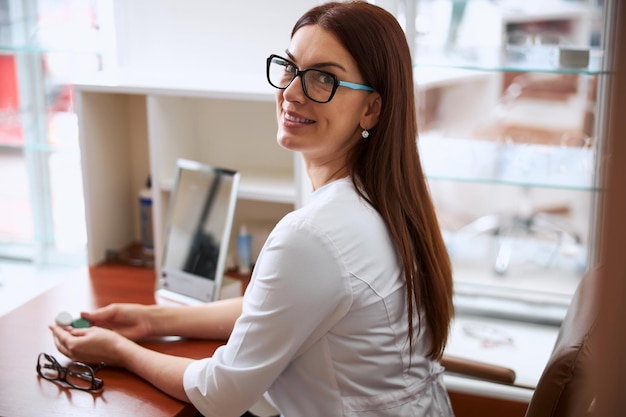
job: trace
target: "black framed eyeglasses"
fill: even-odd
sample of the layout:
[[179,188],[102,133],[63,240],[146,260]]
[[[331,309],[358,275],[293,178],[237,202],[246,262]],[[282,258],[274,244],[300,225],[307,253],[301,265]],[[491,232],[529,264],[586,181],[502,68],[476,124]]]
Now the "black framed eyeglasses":
[[96,372],[106,365],[103,363],[94,368],[81,362],[70,362],[67,367],[63,367],[53,356],[45,353],[40,353],[38,357],[36,369],[38,374],[44,379],[52,381],[60,381],[66,383],[76,389],[88,391],[99,391],[103,386],[103,381],[95,376]]
[[375,89],[370,86],[343,81],[338,80],[334,74],[321,70],[313,68],[300,71],[294,63],[277,55],[273,54],[267,58],[267,81],[274,87],[283,90],[290,86],[293,81],[296,77],[300,76],[303,91],[307,98],[318,103],[327,103],[332,99],[338,87],[346,87],[354,90],[375,91]]

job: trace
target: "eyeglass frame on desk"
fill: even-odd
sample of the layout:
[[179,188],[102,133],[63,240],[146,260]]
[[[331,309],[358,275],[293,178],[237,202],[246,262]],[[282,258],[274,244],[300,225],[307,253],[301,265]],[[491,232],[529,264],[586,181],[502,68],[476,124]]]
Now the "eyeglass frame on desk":
[[[72,361],[65,367],[60,364],[53,356],[43,352],[38,355],[36,368],[38,375],[46,380],[54,382],[59,381],[66,383],[71,387],[80,390],[93,392],[98,391],[103,388],[104,383],[102,379],[96,377],[94,374],[105,366],[104,361],[94,368],[84,363]],[[90,383],[90,385],[78,385],[72,381],[76,379]],[[48,374],[42,370],[42,368],[55,370],[56,374]],[[49,363],[42,364],[42,355]]]

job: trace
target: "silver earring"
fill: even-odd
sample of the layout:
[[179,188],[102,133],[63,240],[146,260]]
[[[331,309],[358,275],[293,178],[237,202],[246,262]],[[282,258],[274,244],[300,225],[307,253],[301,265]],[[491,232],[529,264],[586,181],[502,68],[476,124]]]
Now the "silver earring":
[[362,138],[367,139],[369,136],[369,131],[366,129],[365,128],[362,132]]

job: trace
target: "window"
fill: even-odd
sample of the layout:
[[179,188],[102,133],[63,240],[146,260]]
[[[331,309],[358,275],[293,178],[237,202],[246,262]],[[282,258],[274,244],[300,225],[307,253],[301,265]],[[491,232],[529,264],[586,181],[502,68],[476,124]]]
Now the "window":
[[106,31],[111,28],[111,2],[102,0],[0,0],[0,174],[3,178],[0,184],[0,257],[28,260],[37,263],[66,263],[85,262],[84,249],[86,237],[84,219],[77,119],[73,101],[71,83],[74,77],[101,70],[110,51],[111,40]]

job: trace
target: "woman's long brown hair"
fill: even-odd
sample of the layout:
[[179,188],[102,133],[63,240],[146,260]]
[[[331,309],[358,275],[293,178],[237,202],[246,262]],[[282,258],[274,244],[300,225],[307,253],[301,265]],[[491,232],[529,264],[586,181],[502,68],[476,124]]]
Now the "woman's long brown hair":
[[333,33],[355,59],[366,84],[371,86],[382,96],[382,108],[378,124],[370,130],[369,138],[361,141],[351,151],[348,162],[352,181],[383,218],[397,246],[404,267],[408,304],[409,338],[412,350],[415,327],[420,333],[422,319],[426,322],[432,344],[427,356],[436,359],[442,355],[447,342],[451,320],[454,314],[452,273],[449,257],[441,235],[437,218],[417,151],[417,125],[414,92],[412,59],[404,32],[395,18],[382,8],[360,1],[339,3],[335,2],[323,4],[310,10],[296,22],[291,36],[302,26],[315,24]]

